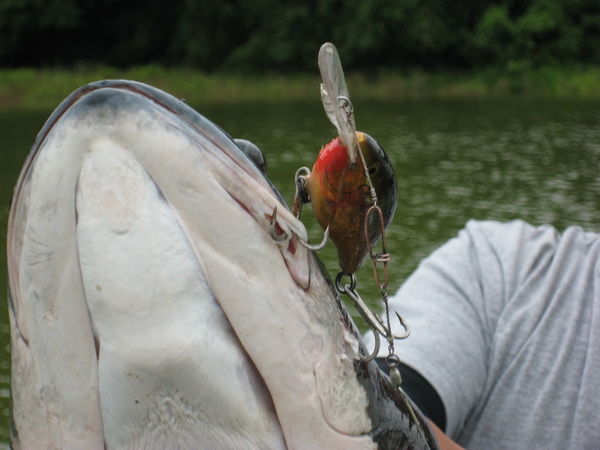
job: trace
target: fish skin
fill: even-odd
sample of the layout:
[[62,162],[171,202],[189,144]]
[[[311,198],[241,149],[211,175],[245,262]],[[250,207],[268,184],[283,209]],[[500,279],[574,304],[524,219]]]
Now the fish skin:
[[[257,236],[254,248],[259,259],[231,267],[240,262],[238,253],[211,254],[208,244],[200,239],[202,216],[198,211],[199,180],[173,183],[168,168],[184,171],[195,161],[153,160],[153,138],[144,140],[149,146],[135,155],[140,166],[160,189],[164,207],[173,208],[175,218],[187,227],[184,235],[188,238],[212,286],[214,298],[232,327],[232,336],[255,369],[253,383],[263,385],[270,395],[257,394],[264,408],[276,411],[271,420],[284,436],[286,447],[371,448],[435,448],[435,441],[424,419],[420,418],[427,444],[406,412],[406,403],[373,362],[366,363],[357,358],[365,350],[358,332],[318,259],[293,244],[294,235],[306,240],[306,231],[283,206],[280,197],[252,163],[240,158],[241,154],[229,136],[183,103],[154,88],[130,81],[104,81],[83,87],[66,99],[42,128],[26,162],[15,191],[10,211],[7,253],[9,270],[12,367],[13,448],[104,448],[111,430],[104,429],[101,414],[103,393],[99,387],[98,360],[105,348],[91,323],[99,318],[91,316],[80,274],[78,248],[72,241],[78,221],[84,220],[75,211],[77,181],[85,155],[68,153],[69,149],[61,147],[64,138],[86,139],[84,128],[91,130],[91,139],[118,139],[119,148],[133,153],[132,130],[118,119],[149,113],[144,127],[136,127],[137,133],[155,132],[160,120],[169,117],[169,125],[195,143],[199,138],[205,151],[219,150],[206,163],[219,165],[214,181],[230,189],[228,207],[237,206],[240,218],[251,215],[255,222],[244,221]],[[37,183],[48,182],[42,169],[50,147],[61,160],[55,176],[55,189],[35,190]],[[268,216],[274,205],[279,205],[278,226],[292,237],[283,247],[273,242],[268,233]],[[232,175],[265,203],[238,205],[248,195],[231,184]],[[252,280],[246,277],[257,262],[269,261],[278,269],[276,280],[268,279],[269,269],[252,273]],[[60,127],[70,116],[77,118],[78,130]],[[258,273],[258,283],[242,295],[239,288],[255,281]],[[243,269],[236,281],[222,273]],[[253,317],[269,325],[258,327],[246,318]],[[220,208],[209,209],[223,225]],[[273,317],[265,317],[265,308],[273,306]],[[273,297],[257,295],[275,289]],[[251,303],[246,297],[248,292],[256,293]],[[174,159],[188,155],[184,148]],[[344,420],[332,412],[345,413]],[[114,126],[103,131],[101,124]],[[223,230],[209,228],[216,235]],[[230,384],[222,383],[225,393]],[[211,350],[198,346],[197,351]]]

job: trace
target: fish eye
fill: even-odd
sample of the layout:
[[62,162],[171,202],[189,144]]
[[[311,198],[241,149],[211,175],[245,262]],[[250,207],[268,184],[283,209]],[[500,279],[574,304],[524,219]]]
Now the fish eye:
[[368,170],[369,176],[374,176],[378,174],[380,169],[380,164],[379,162],[375,162],[368,166]]
[[248,158],[256,165],[263,175],[266,175],[267,169],[267,165],[266,160],[261,150],[253,143],[247,140],[243,139],[233,139],[237,145]]

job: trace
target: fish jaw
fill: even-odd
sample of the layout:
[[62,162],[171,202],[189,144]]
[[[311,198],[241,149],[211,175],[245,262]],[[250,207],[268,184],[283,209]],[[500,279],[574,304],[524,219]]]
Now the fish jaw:
[[[285,444],[269,393],[241,345],[212,293],[204,270],[205,260],[194,253],[183,223],[147,172],[127,150],[108,142],[104,142],[84,158],[77,188],[77,244],[86,299],[100,346],[99,353],[99,387],[106,444],[108,448],[151,447],[170,447],[191,448],[202,442],[225,448],[283,448]],[[213,189],[215,201],[226,194]]]
[[[268,183],[222,131],[194,113],[174,113],[171,107],[188,108],[170,97],[160,104],[162,94],[137,83],[111,82],[83,88],[71,96],[54,114],[40,133],[19,179],[12,202],[8,234],[8,259],[11,296],[11,325],[13,364],[13,416],[16,428],[15,446],[42,448],[59,448],[63,446],[104,448],[104,433],[99,390],[98,355],[102,348],[99,332],[101,320],[90,315],[87,299],[80,270],[80,256],[75,237],[77,221],[84,219],[75,208],[80,172],[88,157],[112,149],[131,154],[157,186],[167,186],[160,196],[175,211],[178,206],[178,221],[195,209],[197,203],[207,203],[218,210],[224,202],[247,221],[252,221],[267,236],[272,210],[279,205],[278,227],[291,236],[299,235],[306,240],[306,230],[281,204]],[[287,276],[301,286],[307,287],[308,261],[302,249],[284,257],[287,248],[270,242],[279,253],[279,267],[292,266],[295,271]],[[217,230],[205,230],[205,236],[218,232],[214,248],[231,239],[224,228],[225,220]],[[123,214],[120,221],[111,223],[115,234],[126,233],[128,216]],[[248,191],[227,189],[234,184],[238,188],[239,179],[249,184]],[[220,198],[206,198],[206,192],[219,192]],[[215,177],[206,175],[220,168],[224,171]],[[198,149],[213,150],[215,154],[207,156]],[[262,384],[255,372],[253,385]],[[236,176],[235,184],[227,177],[233,172]],[[219,184],[219,179],[227,181],[225,188]],[[219,146],[227,148],[221,152],[215,151]],[[205,175],[204,185],[197,179]],[[247,201],[250,191],[255,197]],[[182,174],[176,181],[173,174]]]
[[[157,392],[141,401],[151,385],[186,387],[192,410],[203,410],[196,392],[202,389],[202,376],[189,386],[189,379],[221,363],[222,368],[205,376],[230,404],[212,412],[223,421],[211,428],[214,447],[236,446],[216,436],[233,421],[232,410],[242,409],[247,418],[260,409],[264,424],[249,427],[263,437],[244,441],[248,447],[333,448],[375,448],[374,434],[385,433],[370,413],[379,408],[386,382],[372,366],[357,377],[361,339],[313,255],[295,244],[294,238],[306,239],[306,230],[285,208],[264,178],[222,131],[177,100],[147,86],[129,82],[104,82],[82,88],[65,101],[42,130],[18,182],[9,219],[8,254],[11,306],[14,418],[22,447],[47,448],[66,446],[91,448],[120,447],[141,437],[138,406],[159,413],[157,421],[173,420],[173,410],[185,413],[190,405],[178,402],[172,390]],[[159,248],[183,248],[169,278],[179,278],[199,303],[212,302],[199,314],[188,295],[177,297],[183,304],[173,308],[161,304],[161,314],[171,314],[172,334],[153,316],[154,301],[181,294],[149,268],[167,260],[122,251],[150,247],[158,252]],[[281,244],[273,240],[269,230],[277,206],[277,228],[288,237]],[[110,282],[126,274],[132,282],[110,292]],[[121,309],[132,299],[131,308],[129,321]],[[193,329],[204,318],[205,334]],[[139,224],[151,239],[139,239]],[[121,430],[125,422],[134,431],[128,435]],[[145,288],[132,294],[126,290],[136,286]],[[125,236],[129,239],[117,246],[117,238]],[[190,370],[186,376],[180,361]],[[211,346],[210,337],[221,342]],[[254,394],[245,399],[241,391]]]

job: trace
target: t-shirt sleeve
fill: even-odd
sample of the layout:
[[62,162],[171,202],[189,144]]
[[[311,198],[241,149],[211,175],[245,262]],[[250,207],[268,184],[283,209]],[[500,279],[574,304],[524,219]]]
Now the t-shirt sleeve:
[[[480,399],[487,379],[488,360],[497,321],[510,292],[518,283],[523,268],[518,261],[526,265],[535,264],[536,234],[547,234],[549,229],[540,230],[518,220],[508,223],[470,221],[460,233],[426,258],[390,301],[390,307],[404,317],[411,329],[411,336],[403,341],[396,341],[395,351],[402,361],[416,370],[431,384],[441,397],[446,411],[447,425],[445,430],[452,438],[460,431],[470,412]],[[399,325],[393,325],[396,332],[401,332]]]

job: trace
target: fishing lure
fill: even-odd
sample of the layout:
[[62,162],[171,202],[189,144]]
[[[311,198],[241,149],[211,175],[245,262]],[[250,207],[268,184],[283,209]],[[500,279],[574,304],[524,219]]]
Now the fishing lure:
[[[382,228],[377,215],[367,215],[367,211],[376,204],[381,209],[384,221],[383,228],[387,227],[392,219],[397,203],[397,187],[395,175],[390,161],[382,148],[375,139],[365,133],[355,133],[359,151],[359,156],[354,167],[350,160],[348,149],[340,136],[334,139],[322,149],[314,165],[310,175],[306,179],[306,189],[309,194],[315,217],[324,229],[329,227],[329,236],[338,250],[338,260],[341,270],[347,274],[357,272],[372,246],[381,238]],[[368,229],[368,242],[364,230],[366,220]]]
[[[347,294],[354,303],[359,313],[374,333],[375,347],[371,354],[361,356],[362,360],[369,361],[377,357],[380,347],[380,336],[388,341],[388,356],[386,360],[390,369],[391,381],[399,388],[401,381],[398,365],[399,360],[394,351],[394,340],[407,338],[411,331],[400,315],[396,313],[404,332],[400,334],[394,334],[391,327],[387,289],[389,256],[385,243],[385,230],[391,221],[397,205],[397,184],[393,167],[383,148],[368,134],[356,131],[352,106],[338,53],[333,43],[325,43],[319,51],[319,65],[323,81],[321,85],[321,97],[326,114],[340,134],[322,149],[311,171],[304,166],[296,171],[296,192],[292,209],[293,214],[300,218],[303,203],[311,202],[316,219],[325,230],[325,238],[321,244],[316,245],[302,244],[313,250],[323,248],[329,236],[338,250],[338,258],[341,271],[336,278],[336,288],[341,293]],[[385,321],[371,311],[356,291],[356,273],[368,253],[373,261],[374,278],[380,290],[386,313]],[[374,254],[373,249],[378,239],[382,239],[383,253]],[[383,281],[379,276],[377,263],[383,263]],[[270,232],[274,239],[280,240],[273,225]],[[345,276],[349,277],[349,285],[341,282]]]
[[[304,185],[313,208],[314,214],[320,225],[329,232],[329,237],[337,248],[339,265],[343,273],[352,274],[358,270],[369,251],[381,237],[382,233],[392,219],[397,203],[397,186],[395,174],[390,161],[382,147],[368,134],[356,131],[352,107],[340,59],[335,46],[329,42],[321,47],[318,60],[323,82],[321,86],[321,96],[326,114],[340,134],[322,149],[310,173],[304,176]],[[368,215],[367,211],[373,206],[377,206],[382,210],[383,227],[376,215]],[[363,232],[367,221],[368,237]]]

